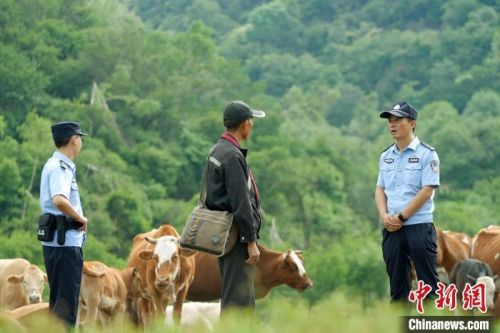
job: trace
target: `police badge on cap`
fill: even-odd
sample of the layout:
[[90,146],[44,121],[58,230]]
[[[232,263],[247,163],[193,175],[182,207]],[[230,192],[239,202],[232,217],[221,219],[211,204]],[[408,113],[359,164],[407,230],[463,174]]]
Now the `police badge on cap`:
[[73,135],[87,136],[89,134],[82,132],[80,126],[78,122],[73,122],[67,121],[69,122],[59,122],[51,126],[52,134],[54,140],[60,140],[62,139],[71,137]]

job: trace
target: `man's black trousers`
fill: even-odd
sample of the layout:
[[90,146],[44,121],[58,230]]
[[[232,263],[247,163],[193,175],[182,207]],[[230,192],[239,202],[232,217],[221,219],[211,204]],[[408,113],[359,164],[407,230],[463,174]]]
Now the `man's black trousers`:
[[390,281],[390,287],[391,299],[394,301],[407,301],[411,287],[410,266],[410,259],[415,267],[418,280],[421,280],[432,288],[432,290],[427,297],[435,297],[435,292],[438,288],[436,283],[439,281],[436,269],[436,257],[437,253],[436,232],[433,223],[421,223],[423,224],[407,225],[394,232],[389,232],[384,228],[382,232],[383,236],[382,245],[383,255]]
[[83,266],[83,253],[81,247],[57,247],[43,246],[43,252],[45,265],[49,283],[50,290],[49,307],[52,313],[62,320],[69,326],[75,326],[77,317],[78,305]]
[[219,258],[219,269],[222,277],[221,300],[221,313],[230,308],[244,308],[252,310],[255,308],[255,297],[254,284],[255,266],[249,265],[244,262],[248,259],[247,243],[242,243],[237,241],[233,249],[227,254]]

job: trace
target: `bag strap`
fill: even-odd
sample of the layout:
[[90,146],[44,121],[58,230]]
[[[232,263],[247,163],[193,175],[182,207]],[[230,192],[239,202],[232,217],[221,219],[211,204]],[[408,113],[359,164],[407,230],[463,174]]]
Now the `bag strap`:
[[211,155],[215,147],[215,146],[209,151],[205,164],[204,171],[201,186],[199,202],[198,204],[201,206],[206,207],[205,201],[206,201],[207,192],[208,172],[208,164],[210,160]]

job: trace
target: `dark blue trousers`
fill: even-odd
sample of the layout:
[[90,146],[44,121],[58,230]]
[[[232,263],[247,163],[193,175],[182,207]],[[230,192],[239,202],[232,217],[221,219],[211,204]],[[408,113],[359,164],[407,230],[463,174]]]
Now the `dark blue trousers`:
[[432,290],[427,297],[431,297],[435,296],[435,292],[438,288],[437,283],[439,281],[436,269],[436,257],[437,253],[436,232],[433,223],[424,223],[412,225],[404,226],[396,232],[389,232],[384,228],[382,232],[383,236],[382,245],[383,255],[390,281],[390,287],[391,299],[394,301],[407,301],[411,287],[410,268],[410,259],[414,264],[418,280],[422,280],[426,284],[431,286]]
[[57,247],[43,246],[43,252],[45,265],[49,283],[50,290],[49,307],[52,313],[54,314],[69,326],[75,326],[77,317],[78,306],[83,267],[83,252],[81,247]]
[[230,308],[235,308],[255,310],[255,297],[254,284],[255,266],[249,265],[244,262],[248,259],[247,243],[242,243],[237,241],[233,249],[227,254],[219,258],[219,267],[222,279],[221,302],[221,313]]

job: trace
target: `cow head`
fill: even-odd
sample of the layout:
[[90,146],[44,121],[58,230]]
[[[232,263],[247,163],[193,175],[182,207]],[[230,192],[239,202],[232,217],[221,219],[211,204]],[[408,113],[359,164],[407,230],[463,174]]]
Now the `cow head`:
[[145,286],[146,285],[143,281],[141,275],[135,267],[130,267],[125,269],[125,277],[124,279],[126,283],[127,291],[127,298],[143,298],[149,301],[151,298]]
[[156,239],[148,237],[145,238],[146,241],[154,245],[154,249],[144,249],[138,253],[139,258],[143,260],[150,261],[153,267],[155,276],[154,283],[155,288],[160,292],[166,291],[171,299],[175,300],[175,281],[180,270],[179,245],[179,238],[172,236],[163,236]]
[[302,251],[295,250],[288,250],[283,256],[283,258],[278,270],[278,275],[281,281],[290,287],[302,292],[307,289],[312,287],[313,283],[307,274],[303,264],[303,258]]
[[27,304],[40,303],[42,299],[42,295],[44,287],[44,283],[48,282],[47,275],[36,266],[31,264],[23,273],[16,275],[10,275],[7,279],[9,283],[16,284],[22,284],[23,295],[25,296]]

